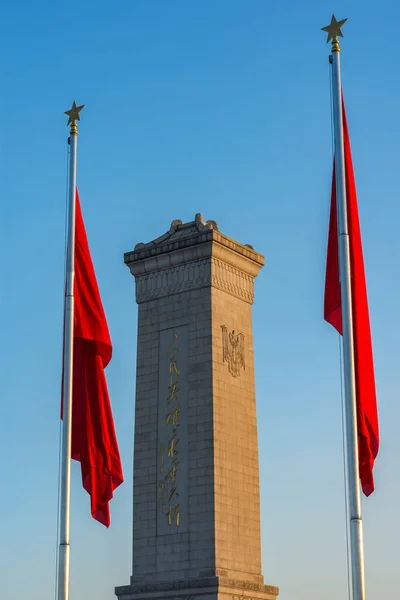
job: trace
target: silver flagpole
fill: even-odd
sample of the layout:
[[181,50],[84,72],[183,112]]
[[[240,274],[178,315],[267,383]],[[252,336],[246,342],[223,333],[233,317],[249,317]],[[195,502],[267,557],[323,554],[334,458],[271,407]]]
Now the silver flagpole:
[[328,32],[328,42],[332,39],[332,85],[335,155],[336,183],[336,196],[338,223],[338,242],[343,331],[344,390],[346,465],[351,568],[352,600],[365,600],[364,556],[363,545],[363,528],[362,523],[358,460],[358,444],[356,398],[353,333],[351,277],[349,238],[347,216],[343,126],[341,81],[340,64],[340,50],[338,36],[342,37],[341,28],[347,19],[338,22],[333,15],[330,25],[322,29]]
[[71,470],[72,411],[73,355],[74,313],[74,273],[75,251],[75,222],[76,188],[77,139],[78,133],[77,122],[80,118],[79,113],[83,106],[78,107],[74,101],[72,108],[64,113],[69,116],[68,125],[71,125],[69,141],[70,145],[70,171],[68,205],[68,226],[66,280],[66,287],[64,324],[63,385],[63,423],[61,475],[60,524],[58,564],[58,600],[69,600],[70,564],[70,504]]

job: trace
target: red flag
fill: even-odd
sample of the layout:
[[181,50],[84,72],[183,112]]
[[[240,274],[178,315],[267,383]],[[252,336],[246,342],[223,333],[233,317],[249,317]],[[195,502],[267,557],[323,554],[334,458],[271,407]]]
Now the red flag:
[[[373,468],[379,445],[379,434],[371,337],[361,237],[358,213],[356,191],[347,123],[343,99],[342,100],[347,211],[350,252],[353,330],[356,388],[359,466],[359,471],[362,488],[365,495],[370,495],[374,489]],[[324,318],[342,335],[342,316],[339,269],[337,214],[336,203],[335,170],[334,165],[333,176],[326,271],[324,308]]]
[[80,206],[78,191],[76,191],[75,260],[75,271],[74,294],[75,301],[74,322],[73,381],[72,450],[71,457],[81,463],[83,488],[91,495],[91,516],[107,527],[110,525],[109,502],[113,496],[113,492],[124,480],[104,370],[112,357],[112,345],[90,254]]

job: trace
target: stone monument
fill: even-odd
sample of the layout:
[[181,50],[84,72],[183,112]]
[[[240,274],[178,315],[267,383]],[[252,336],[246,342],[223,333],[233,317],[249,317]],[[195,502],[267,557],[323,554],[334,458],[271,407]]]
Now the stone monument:
[[259,476],[251,309],[254,298],[254,280],[264,263],[264,257],[248,245],[243,245],[220,233],[214,221],[205,222],[198,213],[194,221],[187,223],[175,220],[166,234],[151,242],[137,244],[134,251],[125,254],[125,261],[136,281],[136,300],[139,305],[134,450],[133,561],[130,585],[116,587],[118,600],[246,600],[276,600],[278,587],[264,585],[261,567]]

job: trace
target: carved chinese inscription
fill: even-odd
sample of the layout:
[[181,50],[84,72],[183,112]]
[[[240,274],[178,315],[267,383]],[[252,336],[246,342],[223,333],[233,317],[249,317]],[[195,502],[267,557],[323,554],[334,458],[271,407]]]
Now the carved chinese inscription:
[[176,327],[164,329],[159,332],[158,400],[157,417],[157,478],[156,482],[157,506],[157,535],[170,535],[186,532],[188,528],[188,404],[188,325],[180,325]]
[[230,374],[234,377],[240,377],[241,369],[245,370],[244,336],[244,333],[237,333],[233,330],[229,332],[226,325],[221,325],[222,333],[223,362],[227,363]]
[[179,493],[177,490],[177,479],[179,475],[180,453],[179,440],[179,414],[181,409],[180,386],[180,378],[181,374],[179,366],[179,336],[175,331],[172,335],[172,341],[167,351],[169,384],[166,399],[167,410],[165,416],[165,425],[168,429],[167,446],[161,445],[160,449],[159,474],[159,500],[161,508],[169,526],[174,525],[179,528],[181,510],[179,498]]

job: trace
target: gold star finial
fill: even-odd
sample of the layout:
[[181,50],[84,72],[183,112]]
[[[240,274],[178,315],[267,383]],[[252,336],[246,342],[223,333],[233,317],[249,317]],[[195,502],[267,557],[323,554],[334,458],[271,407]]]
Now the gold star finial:
[[347,19],[342,19],[344,20],[337,21],[334,15],[332,15],[331,23],[327,26],[320,29],[328,33],[327,44],[332,39],[334,44],[337,40],[338,37],[343,37],[341,30],[343,26]]
[[74,99],[74,101],[72,107],[72,108],[64,113],[65,114],[69,117],[67,125],[71,125],[71,134],[77,134],[77,128],[76,121],[80,121],[80,112],[84,107],[84,105],[79,106],[78,107]]

